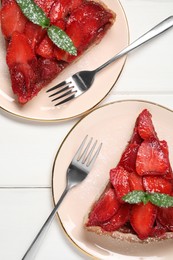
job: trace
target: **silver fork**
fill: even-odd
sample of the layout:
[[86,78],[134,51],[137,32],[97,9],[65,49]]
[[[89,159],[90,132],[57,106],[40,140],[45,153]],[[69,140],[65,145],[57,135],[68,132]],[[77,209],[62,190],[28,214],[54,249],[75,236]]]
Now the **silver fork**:
[[94,70],[90,71],[81,71],[76,73],[62,82],[55,86],[47,90],[46,92],[51,92],[55,90],[57,90],[57,91],[49,96],[50,98],[54,97],[56,97],[52,99],[52,102],[57,101],[54,106],[58,106],[79,96],[89,89],[93,83],[96,74],[103,69],[129,52],[151,39],[167,30],[173,26],[173,16],[171,16],[161,22],[146,33],[132,43],[113,57],[105,63],[99,67]]
[[[86,143],[88,136],[85,137],[85,138],[78,149],[69,166],[66,173],[66,186],[62,194],[51,213],[38,233],[28,249],[22,259],[23,260],[33,260],[35,255],[36,251],[34,251],[34,246],[39,239],[45,234],[49,227],[51,222],[53,219],[56,213],[58,208],[66,195],[70,189],[76,186],[82,182],[87,176],[88,174],[91,170],[100,151],[102,146],[102,143],[98,146],[96,140],[93,144],[93,138],[91,138],[87,144],[86,146]],[[96,150],[97,145],[98,147]]]

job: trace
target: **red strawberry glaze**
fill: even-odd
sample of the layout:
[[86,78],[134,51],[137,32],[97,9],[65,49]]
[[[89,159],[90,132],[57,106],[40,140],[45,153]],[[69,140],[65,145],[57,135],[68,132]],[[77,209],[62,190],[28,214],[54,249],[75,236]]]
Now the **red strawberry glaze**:
[[[169,161],[169,165],[167,170],[164,176],[165,178],[171,180],[172,179],[173,181],[173,173],[172,168],[170,163]],[[168,158],[169,158],[168,144],[167,143],[164,139],[163,141],[160,141],[160,145],[161,145],[163,151]]]
[[[124,233],[129,233],[137,236],[141,240],[147,240],[149,238],[163,239],[167,236],[167,232],[173,232],[173,207],[166,208],[158,207],[150,202],[134,204],[129,204],[124,202],[123,197],[125,195],[132,191],[142,191],[150,193],[156,192],[172,196],[173,194],[172,168],[169,159],[168,145],[167,145],[166,141],[160,141],[155,130],[151,119],[151,115],[148,110],[144,109],[139,115],[136,121],[132,136],[116,167],[110,170],[110,175],[109,184],[115,192],[115,200],[119,202],[119,207],[115,214],[106,221],[99,223],[92,224],[92,209],[86,226],[90,227],[95,226],[99,226],[102,233],[106,232],[106,234],[110,233],[110,235],[117,231]],[[104,198],[104,193],[100,196]]]
[[171,208],[160,208],[158,211],[158,213],[157,218],[159,222],[160,222],[162,226],[168,229],[168,230],[173,232],[173,207],[169,207]]
[[[102,6],[102,4],[93,1],[81,0],[73,0],[69,1],[65,0],[50,0],[46,1],[40,0],[34,0],[37,5],[41,8],[50,19],[51,23],[65,31],[72,39],[77,49],[77,56],[70,55],[69,53],[60,49],[49,40],[45,29],[43,29],[39,26],[32,23],[24,16],[15,0],[2,0],[2,8],[0,13],[1,19],[1,25],[2,31],[7,42],[7,61],[14,60],[13,64],[8,62],[12,85],[12,89],[17,96],[19,103],[24,104],[33,98],[40,90],[57,76],[68,65],[82,54],[90,46],[99,42],[115,20],[115,16],[113,12]],[[12,36],[17,32],[23,34],[23,38],[26,37],[28,41],[24,47],[24,41],[22,41],[22,51],[25,47],[26,52],[26,56],[29,56],[30,51],[28,47],[28,42],[35,56],[34,59],[26,63],[22,64],[22,62],[18,63],[18,58],[11,47],[18,44],[14,42],[16,38]],[[52,71],[48,68],[47,64],[49,64]],[[23,50],[20,56],[24,55],[25,57]],[[21,60],[26,58],[22,57]]]
[[12,35],[15,31],[23,33],[22,32],[24,31],[25,25],[27,21],[27,18],[24,16],[19,7],[15,1],[7,1],[2,3],[1,16],[1,26],[2,32],[4,36],[8,41]]
[[151,115],[147,109],[143,110],[140,114],[138,118],[138,132],[142,139],[145,140],[151,138],[156,138],[157,140],[157,135],[154,128],[151,117]]
[[141,144],[143,140],[139,134],[138,129],[138,120],[137,118],[135,125],[131,138],[129,142],[131,144],[139,144],[140,145]]
[[130,222],[133,228],[141,240],[148,238],[151,232],[156,218],[157,210],[156,206],[155,206],[149,202],[146,204],[142,204],[144,203],[138,204],[136,204],[132,206],[131,214],[130,218]]
[[25,26],[24,33],[26,35],[33,50],[35,51],[36,48],[40,43],[46,34],[46,30],[41,28],[41,27],[29,21],[28,20]]
[[155,139],[150,139],[152,140],[144,140],[140,146],[138,150],[136,161],[136,170],[138,174],[142,176],[145,175],[164,175],[169,169],[169,159],[167,154],[163,150],[159,140]]
[[136,190],[140,191],[138,190],[144,191],[143,180],[143,178],[136,173],[135,172],[131,172],[129,175],[128,181],[129,181],[130,190],[132,191]]
[[43,0],[34,0],[35,3],[44,11],[47,16],[49,16],[49,11],[50,13],[51,8],[55,1],[53,0],[45,0],[47,1]]
[[36,49],[36,54],[39,55],[44,58],[49,59],[53,59],[55,57],[54,54],[54,44],[47,35],[47,33],[44,38],[42,40],[39,45]]
[[172,183],[164,178],[165,177],[157,176],[146,176],[144,177],[143,178],[143,185],[146,191],[151,192],[155,192],[162,193],[166,194],[171,195],[173,187],[172,188]]
[[98,202],[94,205],[93,209],[90,215],[88,225],[96,225],[100,223],[102,223],[108,220],[112,217],[114,216],[118,209],[120,204],[119,203],[117,199],[115,194],[114,189],[110,188],[104,193],[104,196],[100,198]]
[[165,233],[168,231],[166,227],[162,226],[157,220],[156,218],[156,224],[152,229],[152,230],[150,234],[151,237],[159,238],[163,238],[165,237]]
[[50,13],[49,14],[50,20],[52,24],[55,24],[57,20],[64,19],[65,19],[65,18],[69,12],[70,11],[70,7],[69,0],[58,0],[60,1],[55,1],[51,7]]
[[139,145],[135,143],[133,144],[130,143],[125,150],[121,157],[120,161],[118,165],[123,167],[126,171],[131,172],[135,172],[136,170],[136,160],[137,154],[139,147]]
[[127,204],[123,204],[123,206],[122,204],[116,213],[115,213],[113,217],[111,217],[108,221],[103,223],[101,226],[105,231],[113,232],[114,231],[118,230],[120,228],[129,220],[130,216],[130,211],[131,205]]
[[115,190],[115,192],[119,201],[122,203],[123,203],[122,198],[124,196],[128,193],[130,192],[130,188],[128,179],[129,175],[129,174],[123,167],[119,166],[110,171],[110,181],[112,184]]
[[[27,37],[23,34],[18,32],[14,32],[12,38],[8,47],[7,54],[7,63],[9,66],[10,67],[14,64],[24,64],[28,63],[33,60],[36,60],[35,54],[34,54],[33,50],[30,45]],[[20,49],[20,52],[18,52],[18,49]]]

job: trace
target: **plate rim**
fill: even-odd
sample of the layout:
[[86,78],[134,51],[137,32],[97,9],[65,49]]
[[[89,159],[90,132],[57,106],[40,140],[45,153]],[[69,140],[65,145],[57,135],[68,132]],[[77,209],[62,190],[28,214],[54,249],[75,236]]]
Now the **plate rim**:
[[[34,118],[27,116],[21,115],[17,113],[10,111],[0,105],[0,109],[9,115],[11,115],[17,118],[29,121],[44,123],[51,123],[60,122],[58,123],[69,121],[86,115],[87,114],[88,114],[94,110],[108,95],[110,93],[117,82],[123,70],[127,60],[127,55],[125,55],[123,64],[115,81],[111,87],[110,88],[108,92],[106,92],[105,96],[104,96],[96,103],[94,105],[83,112],[70,117],[68,117],[57,119],[48,119]],[[127,40],[129,46],[130,38],[130,31],[126,13],[124,8],[120,0],[116,0],[120,7],[124,16],[126,22],[127,30]]]
[[[70,130],[64,138],[61,143],[55,155],[52,167],[51,188],[51,192],[53,204],[55,207],[55,202],[54,187],[53,182],[54,184],[54,171],[56,163],[56,161],[63,145],[68,138],[69,136],[78,125],[79,124],[88,116],[96,111],[100,109],[104,109],[105,107],[113,105],[119,103],[133,102],[137,102],[144,103],[159,107],[173,113],[173,109],[171,109],[165,106],[155,102],[141,99],[122,99],[124,100],[119,100],[110,102],[103,105],[94,109],[89,113],[82,118],[77,122],[75,124]],[[61,224],[60,225],[62,230],[64,231],[65,235],[73,246],[75,246],[76,249],[86,255],[95,260],[98,260],[98,258],[89,253],[80,247],[71,237],[66,230],[64,226],[58,213],[57,211],[56,216],[57,221]]]

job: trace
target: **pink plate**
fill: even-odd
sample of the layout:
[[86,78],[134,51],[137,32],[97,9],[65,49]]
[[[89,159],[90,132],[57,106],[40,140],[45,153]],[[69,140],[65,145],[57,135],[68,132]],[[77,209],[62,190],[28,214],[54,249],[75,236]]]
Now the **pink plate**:
[[72,129],[63,142],[56,156],[53,169],[53,176],[52,180],[53,188],[53,198],[55,203],[57,201],[65,187],[66,174],[66,170],[77,148],[83,139],[87,134],[100,142],[103,142],[103,147],[92,170],[87,178],[80,185],[69,192],[60,207],[58,212],[59,219],[66,234],[76,246],[84,252],[95,258],[107,260],[112,259],[120,259],[124,260],[131,259],[148,259],[152,260],[159,259],[172,259],[173,253],[172,240],[170,240],[148,244],[140,244],[120,241],[106,236],[100,236],[84,230],[84,223],[86,216],[95,200],[100,196],[108,181],[109,177],[109,169],[115,167],[127,143],[131,136],[135,121],[139,113],[146,108],[151,112],[154,125],[159,138],[168,142],[170,156],[170,160],[173,160],[173,112],[161,106],[151,103],[143,101],[130,101],[123,101],[112,103],[96,109],[85,117]]
[[57,121],[66,120],[83,115],[97,105],[110,91],[121,73],[125,61],[125,57],[122,58],[114,64],[107,68],[99,74],[97,76],[91,89],[77,99],[58,107],[54,107],[46,92],[47,89],[55,85],[80,70],[89,69],[93,69],[105,62],[126,46],[128,45],[129,35],[126,17],[123,9],[118,0],[108,0],[104,3],[117,14],[116,22],[115,23],[101,42],[86,53],[75,63],[66,68],[56,79],[39,93],[34,99],[24,106],[19,105],[16,101],[11,89],[11,83],[5,57],[6,56],[5,43],[2,35],[0,32],[0,73],[1,77],[0,94],[0,107],[5,110],[15,115],[29,119],[45,121]]

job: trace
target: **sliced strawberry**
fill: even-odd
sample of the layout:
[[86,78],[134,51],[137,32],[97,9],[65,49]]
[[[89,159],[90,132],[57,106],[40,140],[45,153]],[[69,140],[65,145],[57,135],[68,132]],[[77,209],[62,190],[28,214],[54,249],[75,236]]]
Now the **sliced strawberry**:
[[9,39],[15,31],[19,32],[23,32],[24,30],[27,19],[23,14],[20,9],[16,2],[12,1],[8,4],[4,4],[4,5],[1,10],[1,23],[2,33],[4,34],[5,38]]
[[40,42],[42,40],[46,33],[46,30],[42,29],[43,28],[29,21],[26,24],[24,31],[24,34],[27,36],[32,47],[32,49],[36,49],[35,48]]
[[129,180],[130,190],[132,191],[136,190],[140,190],[144,191],[143,183],[142,179],[143,178],[134,172],[131,172],[129,175]]
[[55,1],[56,0],[45,0],[47,1],[43,0],[34,0],[35,3],[44,11],[47,16],[49,15],[50,10],[52,6]]
[[54,57],[54,44],[47,35],[43,38],[43,39],[38,46],[36,50],[36,53],[44,58],[48,58],[50,59]]
[[27,63],[23,64],[17,64],[11,67],[10,70],[13,91],[18,97],[18,99],[19,103],[23,104],[25,103],[38,93],[38,92],[40,89],[35,86],[37,78],[36,72],[37,68],[37,63],[32,62],[32,67],[31,65]]
[[35,84],[37,80],[37,61],[32,49],[28,41],[28,39],[25,35],[18,32],[14,32],[13,34],[7,50],[7,63],[9,67],[11,77],[12,85],[13,90],[15,94],[17,94],[19,102],[21,103],[25,103],[29,100],[35,95],[36,95],[39,90],[39,88],[35,87]]
[[44,85],[48,83],[58,75],[67,65],[67,64],[60,62],[62,63],[59,63],[54,60],[42,58],[40,57],[38,60],[38,64],[39,72],[41,80],[41,83],[45,84]]
[[75,22],[79,24],[82,29],[82,34],[83,40],[82,38],[83,45],[85,42],[85,46],[88,45],[91,40],[101,25],[100,26],[101,20],[101,19],[96,16],[99,16],[99,10],[97,10],[97,6],[95,5],[91,5],[90,2],[84,2],[86,3],[82,4],[71,13],[67,24],[67,28],[73,23]]
[[141,240],[148,238],[152,230],[156,217],[157,210],[156,206],[155,206],[149,202],[146,204],[142,204],[144,203],[138,204],[134,204],[132,207],[131,211],[130,222],[133,228]]
[[162,226],[157,220],[156,218],[156,224],[152,229],[151,234],[150,232],[150,237],[154,237],[159,238],[164,237],[167,230],[167,228]]
[[159,208],[158,211],[157,218],[163,227],[166,227],[168,230],[173,231],[173,207],[169,207],[171,208]]
[[55,23],[54,21],[54,25],[65,31],[66,25],[66,24],[65,20],[61,19],[57,20]]
[[113,188],[109,188],[104,194],[96,203],[93,208],[89,216],[89,220],[87,224],[88,226],[97,225],[110,219],[117,211],[120,205],[117,199]]
[[50,12],[49,14],[50,20],[52,24],[56,25],[59,19],[63,19],[64,20],[70,13],[71,12],[79,6],[80,6],[83,1],[84,0],[71,0],[73,1],[65,0],[57,0],[59,1],[54,1],[53,6],[52,4]]
[[74,10],[75,9],[82,4],[83,0],[72,0],[71,3],[70,10]]
[[121,205],[117,212],[115,214],[109,221],[102,224],[101,226],[105,231],[112,232],[117,230],[125,224],[129,219],[130,213],[130,209],[131,205],[129,204],[125,204]]
[[76,22],[81,26],[82,30],[82,35],[83,39],[82,41],[82,45],[80,45],[80,48],[84,50],[85,49],[90,45],[90,43],[97,39],[99,39],[100,34],[102,33],[103,29],[99,29],[104,25],[106,27],[112,17],[111,13],[106,12],[104,8],[97,3],[93,3],[92,1],[85,1],[75,9],[71,12],[70,16],[67,23],[67,29],[71,23]]
[[[78,48],[83,44],[83,34],[81,25],[77,22],[74,22],[72,23],[66,27],[66,32],[67,34],[71,39],[75,47]],[[55,57],[59,60],[63,60],[69,63],[75,60],[80,55],[80,51],[78,51],[78,55],[77,56],[71,55],[65,51],[62,50],[57,47],[55,47]]]
[[72,21],[74,22],[69,23],[66,28],[66,32],[73,42],[74,46],[77,48],[83,44],[84,37],[81,24],[76,21]]
[[69,54],[65,51],[61,49],[56,46],[54,48],[54,55],[58,61],[59,60],[67,61],[68,59]]
[[130,192],[130,188],[128,178],[129,174],[123,167],[119,166],[115,168],[110,170],[110,180],[112,184],[115,189],[116,194],[119,201],[123,203],[122,197],[128,193]]
[[1,0],[1,5],[2,7],[6,5],[8,5],[17,1],[13,0]]
[[134,128],[133,133],[129,142],[131,144],[139,144],[140,145],[141,144],[143,140],[139,134],[138,131],[138,126],[137,128],[138,121],[136,121],[136,124]]
[[[88,26],[89,25],[89,21],[91,21],[91,25],[95,20],[95,25],[102,27],[101,26],[101,25],[108,21],[108,17],[111,18],[111,14],[106,12],[103,6],[99,5],[99,3],[94,2],[94,3],[91,1],[84,1],[83,3],[78,6],[79,7],[72,11],[69,20],[69,22],[73,21],[77,21],[85,26],[87,22]],[[96,29],[95,27],[92,29]],[[98,30],[98,27],[97,28]]]
[[169,180],[173,180],[173,173],[171,165],[169,165],[169,168],[166,172],[164,176],[165,178]]
[[83,0],[72,0],[71,2],[70,9],[71,11],[75,9],[82,4]]
[[[159,142],[161,143],[160,144],[165,155],[167,155],[168,159],[169,158],[169,154],[167,142],[164,140]],[[170,162],[169,163],[169,167],[164,176],[165,178],[171,180],[169,179],[173,179],[173,173],[172,168]]]
[[171,194],[172,192],[172,186],[171,182],[160,176],[144,176],[143,179],[143,184],[146,191],[151,192],[156,192],[160,193]]
[[6,56],[7,63],[10,68],[14,64],[20,63],[21,64],[25,64],[34,59],[35,59],[35,55],[28,41],[28,39],[25,35],[18,32],[14,32],[13,34],[7,50],[7,58]]
[[129,172],[133,172],[136,171],[136,158],[139,146],[138,144],[129,144],[122,155],[120,161],[118,165],[123,167],[123,168]]
[[52,5],[49,16],[50,18],[50,20],[52,24],[56,23],[56,21],[60,19],[64,19],[68,13],[70,9],[70,5],[69,0],[61,0],[57,1],[54,1],[56,2]]
[[169,169],[169,165],[170,165],[168,156],[164,151],[161,144],[160,144],[159,140],[155,139],[153,139],[149,140],[143,141],[138,150],[136,162],[136,170],[139,175],[164,175]]
[[138,132],[142,139],[147,140],[145,139],[152,138],[157,138],[157,135],[154,128],[151,118],[152,117],[148,110],[146,109],[144,110],[140,113],[140,114],[138,118]]

